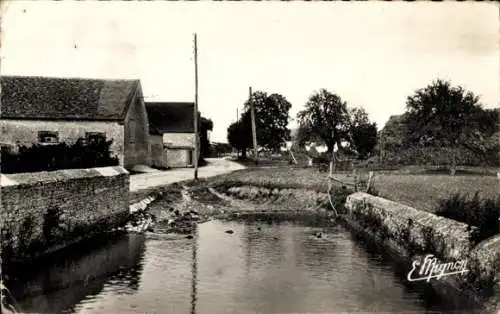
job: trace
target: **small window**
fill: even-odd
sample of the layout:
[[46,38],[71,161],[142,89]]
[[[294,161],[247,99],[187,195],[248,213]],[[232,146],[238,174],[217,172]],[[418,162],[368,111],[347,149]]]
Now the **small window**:
[[100,143],[105,141],[106,140],[106,136],[105,133],[99,132],[86,132],[85,137],[87,142],[90,143]]
[[40,144],[57,144],[58,142],[58,132],[44,131],[39,131],[38,134],[38,139]]

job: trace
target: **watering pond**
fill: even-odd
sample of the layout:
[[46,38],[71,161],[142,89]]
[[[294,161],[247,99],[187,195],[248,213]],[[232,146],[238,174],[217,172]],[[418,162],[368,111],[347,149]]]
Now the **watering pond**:
[[214,220],[199,224],[192,239],[181,237],[173,238],[161,233],[129,234],[106,240],[101,245],[66,253],[25,272],[17,274],[17,280],[11,280],[9,288],[22,311],[32,313],[217,313],[336,313],[357,312],[384,313],[391,312],[406,313],[447,313],[460,309],[472,313],[472,305],[451,303],[440,299],[424,285],[414,286],[405,279],[408,269],[400,270],[374,245],[361,240],[341,225],[322,226],[313,220],[255,216],[231,221]]

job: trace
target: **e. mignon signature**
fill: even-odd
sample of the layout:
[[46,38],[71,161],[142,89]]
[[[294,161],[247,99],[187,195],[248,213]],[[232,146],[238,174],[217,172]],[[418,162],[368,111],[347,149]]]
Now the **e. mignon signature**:
[[409,272],[407,276],[408,281],[421,281],[425,280],[429,283],[432,278],[439,279],[446,276],[458,274],[464,274],[468,272],[466,259],[452,262],[442,263],[433,254],[427,254],[423,260],[415,260],[412,264],[412,268]]

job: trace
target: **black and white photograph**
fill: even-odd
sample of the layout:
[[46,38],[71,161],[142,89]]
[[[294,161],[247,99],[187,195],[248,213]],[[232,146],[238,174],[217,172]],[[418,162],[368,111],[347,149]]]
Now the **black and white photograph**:
[[0,0],[0,241],[1,313],[80,314],[339,314],[343,313],[500,314],[500,3],[492,1],[136,1]]

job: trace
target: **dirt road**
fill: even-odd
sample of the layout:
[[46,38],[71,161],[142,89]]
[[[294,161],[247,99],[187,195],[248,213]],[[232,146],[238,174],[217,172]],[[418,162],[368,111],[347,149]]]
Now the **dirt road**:
[[[172,169],[160,172],[131,175],[130,178],[130,191],[135,192],[141,190],[169,184],[194,178],[194,168],[180,168],[178,169]],[[238,170],[244,169],[245,167],[235,162],[229,160],[214,158],[207,159],[208,165],[205,166],[198,169],[198,178],[205,178],[232,172]]]

